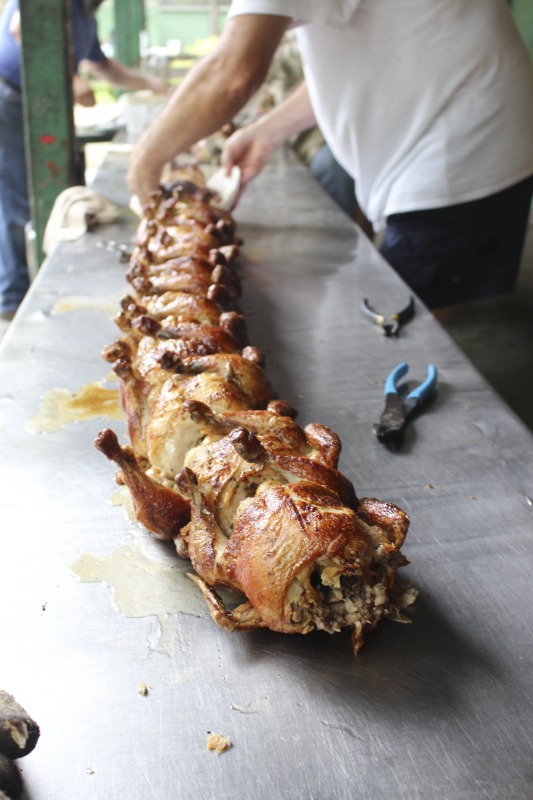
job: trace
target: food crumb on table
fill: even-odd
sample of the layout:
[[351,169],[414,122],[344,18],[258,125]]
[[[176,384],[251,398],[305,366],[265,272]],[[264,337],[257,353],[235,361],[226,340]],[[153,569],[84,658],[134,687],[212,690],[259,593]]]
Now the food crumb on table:
[[211,733],[207,738],[207,742],[206,742],[208,750],[214,751],[218,754],[225,752],[231,748],[232,744],[229,737],[216,733]]

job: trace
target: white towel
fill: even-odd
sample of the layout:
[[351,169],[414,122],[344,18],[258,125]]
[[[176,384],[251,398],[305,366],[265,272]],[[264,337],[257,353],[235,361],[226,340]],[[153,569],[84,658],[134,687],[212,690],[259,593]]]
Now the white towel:
[[76,240],[88,230],[98,224],[114,222],[120,214],[118,207],[86,186],[74,186],[62,191],[56,199],[46,226],[43,245],[44,252],[48,255],[58,242]]

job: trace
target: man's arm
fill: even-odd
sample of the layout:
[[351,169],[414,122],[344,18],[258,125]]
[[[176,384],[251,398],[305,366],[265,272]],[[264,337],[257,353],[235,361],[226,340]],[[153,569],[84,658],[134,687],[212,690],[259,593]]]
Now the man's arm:
[[148,90],[158,94],[167,94],[169,90],[168,84],[162,79],[143,74],[137,70],[127,67],[115,59],[108,58],[103,61],[94,61],[86,60],[83,62],[87,67],[92,76],[107,83],[119,88],[133,90],[137,91]]
[[230,19],[215,49],[192,68],[161,113],[140,140],[131,157],[128,181],[131,190],[144,202],[149,192],[158,187],[163,167],[179,153],[218,130],[238,113],[264,81],[274,53],[291,19],[287,17],[264,15],[242,15]]
[[266,164],[272,152],[291,137],[314,126],[316,122],[305,80],[280,104],[251,124],[236,131],[225,143],[222,154],[222,164],[229,173],[234,165],[239,166],[241,171],[241,189],[261,171]]

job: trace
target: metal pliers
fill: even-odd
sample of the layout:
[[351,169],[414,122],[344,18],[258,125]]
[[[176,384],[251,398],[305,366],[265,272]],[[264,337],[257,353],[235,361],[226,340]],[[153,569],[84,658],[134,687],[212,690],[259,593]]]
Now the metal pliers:
[[414,316],[415,304],[414,298],[411,295],[408,305],[397,313],[391,315],[389,319],[384,315],[377,312],[370,305],[367,298],[363,299],[361,306],[363,313],[373,319],[375,323],[381,327],[384,335],[388,337],[393,336],[397,336],[401,325],[408,321]]
[[389,445],[396,446],[401,443],[404,428],[409,419],[418,408],[434,394],[437,385],[438,375],[436,367],[432,363],[428,367],[428,374],[426,380],[406,395],[400,396],[397,385],[400,379],[405,376],[409,369],[407,362],[402,362],[393,369],[387,378],[384,389],[385,401],[385,407],[379,421],[374,427],[374,431],[380,442]]

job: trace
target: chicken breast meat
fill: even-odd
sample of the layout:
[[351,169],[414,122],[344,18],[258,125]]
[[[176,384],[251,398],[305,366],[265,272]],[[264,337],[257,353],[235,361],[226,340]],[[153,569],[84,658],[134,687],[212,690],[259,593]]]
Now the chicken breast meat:
[[[264,357],[248,340],[245,322],[237,306],[241,285],[233,262],[241,246],[232,217],[216,206],[216,198],[197,181],[183,179],[152,194],[144,212],[127,276],[131,289],[116,320],[122,335],[102,353],[117,373],[130,444],[123,447],[109,428],[98,435],[95,446],[120,468],[116,479],[129,487],[138,521],[160,539],[174,540],[178,555],[191,561],[191,578],[203,593],[212,617],[222,627],[230,631],[266,628],[283,633],[336,632],[350,628],[355,653],[361,648],[365,632],[375,627],[385,615],[408,622],[401,612],[417,597],[411,586],[398,581],[398,569],[408,563],[400,551],[410,523],[406,514],[395,505],[375,499],[357,497],[352,483],[337,469],[341,445],[338,436],[322,424],[298,425],[295,409],[276,397],[264,372]],[[227,588],[236,593],[236,607],[225,607],[216,589]]]

